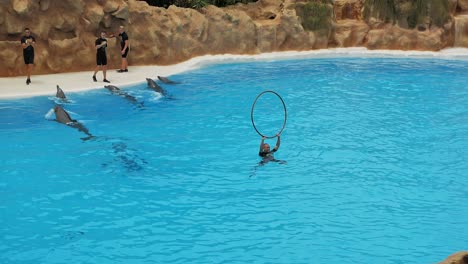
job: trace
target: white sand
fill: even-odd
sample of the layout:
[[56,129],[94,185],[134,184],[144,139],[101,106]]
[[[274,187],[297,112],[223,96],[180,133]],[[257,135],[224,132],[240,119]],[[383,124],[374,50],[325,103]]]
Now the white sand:
[[[371,51],[364,48],[348,48],[346,49],[332,49],[318,50],[303,52],[282,52],[268,53],[257,55],[224,55],[204,56],[191,59],[185,62],[169,66],[130,66],[128,73],[117,73],[116,69],[108,70],[107,75],[107,79],[111,81],[111,84],[120,87],[146,82],[145,78],[151,78],[155,79],[159,76],[169,77],[172,75],[213,63],[268,60],[266,61],[295,58],[351,57],[402,57],[431,58],[452,59],[468,61],[468,49],[464,48],[456,48],[443,50],[439,52],[397,51],[383,50]],[[102,82],[103,76],[101,71],[97,75],[98,82],[93,82],[92,77],[93,71],[82,72],[40,75],[34,75],[31,77],[32,83],[26,86],[26,76],[14,77],[0,78],[0,99],[27,97],[42,95],[55,95],[56,89],[56,85],[59,85],[65,93],[84,91],[86,90],[103,88],[107,83]],[[94,65],[90,65],[90,69],[93,69]]]

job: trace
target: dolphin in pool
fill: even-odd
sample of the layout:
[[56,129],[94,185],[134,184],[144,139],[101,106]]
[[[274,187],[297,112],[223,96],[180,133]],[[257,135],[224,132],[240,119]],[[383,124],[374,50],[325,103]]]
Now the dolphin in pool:
[[113,85],[105,85],[104,88],[105,88],[112,92],[116,92],[117,93],[121,91],[120,88],[117,87]]
[[70,116],[63,108],[62,106],[58,105],[57,104],[54,108],[54,112],[56,117],[56,121],[60,123],[65,124],[69,126],[77,129],[81,132],[85,133],[88,137],[82,139],[86,140],[94,137],[88,130],[84,125],[73,119]]
[[[123,97],[133,103],[137,104],[138,102],[138,101],[135,97],[128,94],[124,92],[119,88],[113,85],[106,85],[104,87],[113,93]],[[141,104],[140,102],[140,106],[143,106],[142,102]]]
[[59,86],[58,84],[56,87],[57,88],[56,97],[62,99],[66,99],[65,93],[63,91]]
[[176,82],[169,79],[165,77],[161,76],[157,76],[158,79],[164,83],[169,84],[177,84],[180,82]]
[[156,83],[153,79],[149,78],[146,78],[148,86],[149,87],[156,92],[160,93],[165,96],[166,95],[166,91],[160,86],[157,84]]

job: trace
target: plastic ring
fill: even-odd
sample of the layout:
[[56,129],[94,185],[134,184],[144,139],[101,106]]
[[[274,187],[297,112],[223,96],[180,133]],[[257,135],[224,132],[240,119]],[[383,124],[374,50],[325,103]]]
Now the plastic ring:
[[[282,98],[279,94],[275,92],[270,90],[266,90],[258,95],[255,100],[252,106],[251,113],[251,118],[252,124],[257,133],[261,136],[267,138],[272,138],[276,137],[277,134],[281,134],[284,129],[286,125],[287,117],[287,113],[286,106],[283,99]],[[256,103],[259,98],[264,94],[266,94],[267,93],[271,93],[275,95],[281,100],[284,110],[284,120],[282,128],[276,134],[272,136],[265,135],[260,132],[257,128],[254,121],[254,116],[253,114]]]

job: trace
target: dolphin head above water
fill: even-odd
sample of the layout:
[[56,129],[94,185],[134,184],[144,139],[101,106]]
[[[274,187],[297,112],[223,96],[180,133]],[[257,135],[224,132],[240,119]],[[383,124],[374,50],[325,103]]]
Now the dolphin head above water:
[[114,92],[120,91],[121,90],[117,87],[113,85],[107,85],[103,87],[109,90],[109,91]]
[[66,99],[66,97],[63,91],[59,86],[59,85],[56,86],[57,90],[56,95],[57,98]]
[[72,122],[76,122],[75,120],[71,119],[71,118],[68,113],[64,110],[62,106],[58,105],[57,104],[54,108],[54,112],[56,116],[56,120],[60,123],[67,124]]
[[146,78],[148,86],[149,87],[153,90],[164,95],[166,94],[165,90],[157,84],[154,80],[150,78]]
[[171,80],[166,77],[161,76],[157,76],[158,79],[164,83],[169,84],[175,84],[178,83]]
[[84,138],[81,139],[86,140],[93,138],[95,137],[88,131],[88,130],[84,125],[75,120],[70,117],[68,113],[64,110],[62,106],[58,105],[57,104],[54,108],[54,112],[56,116],[56,121],[58,122],[77,129],[82,132],[88,135],[88,137]]

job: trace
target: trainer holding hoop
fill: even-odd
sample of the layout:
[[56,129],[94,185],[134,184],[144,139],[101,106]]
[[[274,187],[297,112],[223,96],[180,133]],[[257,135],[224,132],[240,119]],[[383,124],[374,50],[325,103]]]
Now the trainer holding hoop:
[[267,138],[264,136],[262,136],[262,139],[260,145],[259,156],[263,158],[262,162],[275,161],[276,161],[273,155],[273,153],[277,151],[279,149],[281,141],[280,138],[280,134],[278,134],[276,135],[277,139],[276,146],[272,149],[274,150],[270,150],[270,146],[268,143],[264,143],[264,140]]
[[[285,103],[281,96],[277,93],[271,90],[267,90],[259,94],[254,101],[251,111],[251,118],[252,124],[255,130],[262,138],[259,151],[259,156],[262,157],[262,161],[259,163],[262,165],[270,161],[279,162],[283,164],[286,163],[285,161],[277,160],[274,158],[273,154],[279,149],[281,141],[280,136],[285,127],[287,119],[287,112]],[[255,124],[254,117],[254,109],[257,101],[260,97],[266,93],[270,93],[278,97],[281,102],[284,110],[284,120],[282,126],[279,130],[275,136],[269,136],[262,133],[258,130]],[[270,151],[270,144],[264,143],[265,139],[269,138],[277,137],[276,146]]]

